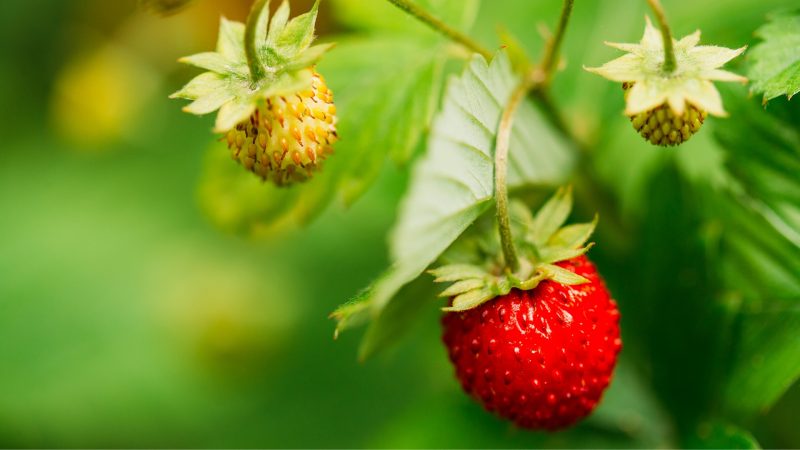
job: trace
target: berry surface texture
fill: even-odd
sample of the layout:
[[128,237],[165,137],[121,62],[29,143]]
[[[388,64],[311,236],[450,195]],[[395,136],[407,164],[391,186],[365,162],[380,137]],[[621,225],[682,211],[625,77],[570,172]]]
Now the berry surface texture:
[[515,289],[508,294],[494,299],[467,311],[446,313],[442,320],[444,330],[443,339],[456,370],[456,375],[464,390],[479,401],[486,409],[512,421],[521,428],[555,430],[570,426],[593,411],[610,382],[618,354],[622,347],[619,328],[620,315],[616,305],[592,263],[585,256],[557,264],[588,279],[589,283],[570,286],[547,280],[531,291]]

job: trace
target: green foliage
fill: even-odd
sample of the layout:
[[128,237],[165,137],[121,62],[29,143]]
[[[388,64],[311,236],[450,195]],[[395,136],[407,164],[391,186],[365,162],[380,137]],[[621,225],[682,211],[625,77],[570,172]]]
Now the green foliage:
[[800,91],[800,14],[794,13],[777,14],[770,22],[757,30],[756,35],[764,41],[750,49],[749,56],[753,62],[750,68],[749,75],[753,83],[751,87],[754,92],[763,93],[763,99],[765,103],[770,100],[785,94],[789,99]]
[[696,431],[696,435],[690,437],[687,443],[687,447],[700,449],[704,448],[711,449],[760,449],[761,447],[752,435],[747,431],[734,425],[718,422],[702,423]]
[[338,191],[345,204],[352,204],[371,185],[382,169],[388,156],[399,164],[406,164],[425,135],[439,98],[443,66],[446,56],[440,41],[422,37],[381,35],[367,39],[353,38],[340,41],[333,53],[334,57],[324,61],[318,68],[329,76],[340,117],[337,127],[346,138],[336,145],[337,158],[343,157],[349,161],[342,168],[341,179]]
[[716,252],[725,295],[728,300],[740,305],[733,331],[728,383],[724,398],[728,409],[739,415],[749,416],[765,410],[800,377],[800,347],[797,340],[797,330],[800,325],[800,180],[796,177],[800,167],[800,134],[797,128],[773,113],[773,109],[789,108],[793,115],[799,110],[795,105],[775,105],[767,115],[756,103],[729,94],[733,119],[717,129],[717,137],[727,150],[727,164],[735,181],[730,194],[715,196],[713,218],[723,229]]
[[[460,77],[451,79],[448,85],[440,114],[435,119],[426,154],[414,168],[411,184],[401,207],[401,212],[390,242],[393,265],[371,288],[369,297],[364,299],[371,307],[359,311],[377,318],[402,287],[416,278],[448,248],[492,203],[494,197],[493,178],[493,158],[495,135],[502,111],[518,80],[512,71],[508,58],[504,52],[500,52],[489,65],[481,56],[475,56]],[[563,181],[570,171],[574,156],[570,147],[551,129],[538,110],[526,102],[521,107],[511,137],[509,178],[511,186],[552,185]]]

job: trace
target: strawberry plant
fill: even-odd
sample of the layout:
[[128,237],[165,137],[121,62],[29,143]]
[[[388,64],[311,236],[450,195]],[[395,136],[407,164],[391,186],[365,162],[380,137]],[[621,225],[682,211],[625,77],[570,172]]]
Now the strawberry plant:
[[[367,327],[357,352],[363,361],[396,343],[429,311],[441,307],[442,342],[463,390],[488,410],[522,428],[560,431],[581,421],[627,433],[639,446],[754,446],[758,421],[800,378],[800,109],[792,98],[800,89],[800,14],[779,10],[749,38],[718,43],[700,37],[705,24],[684,13],[672,24],[668,1],[644,0],[652,17],[620,14],[621,30],[571,28],[572,13],[590,15],[599,5],[563,0],[557,16],[536,18],[554,25],[540,40],[529,26],[495,32],[475,11],[525,10],[525,6],[449,0],[340,0],[334,4],[340,21],[355,32],[314,44],[320,2],[292,19],[286,0],[272,13],[269,0],[256,0],[245,24],[221,19],[217,49],[180,60],[206,70],[173,95],[191,101],[183,110],[198,115],[217,113],[199,196],[211,220],[225,229],[249,236],[274,236],[313,222],[333,201],[352,206],[388,170],[402,173],[406,184],[389,237],[388,263],[369,285],[333,311],[336,337],[361,325]],[[629,42],[645,27],[639,42],[607,44],[625,54],[602,64],[602,41],[620,37]],[[562,47],[570,41],[588,41],[582,60],[564,60]],[[636,435],[629,410],[657,411],[639,419],[645,432]],[[588,71],[622,85],[607,95]],[[572,81],[573,94],[556,88],[563,78]],[[186,2],[161,2],[164,13]],[[677,39],[672,29],[697,30]],[[358,253],[360,241],[349,244]]]

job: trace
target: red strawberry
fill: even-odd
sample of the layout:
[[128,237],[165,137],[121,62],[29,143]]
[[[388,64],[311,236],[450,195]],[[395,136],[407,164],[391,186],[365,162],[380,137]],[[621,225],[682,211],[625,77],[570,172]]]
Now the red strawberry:
[[487,409],[525,428],[555,430],[569,426],[592,412],[609,383],[621,346],[618,308],[592,263],[584,255],[556,264],[586,278],[590,282],[570,286],[550,280],[543,281],[532,290],[513,289],[508,293],[465,311],[447,313],[442,320],[444,331],[443,339],[464,390],[478,400]]

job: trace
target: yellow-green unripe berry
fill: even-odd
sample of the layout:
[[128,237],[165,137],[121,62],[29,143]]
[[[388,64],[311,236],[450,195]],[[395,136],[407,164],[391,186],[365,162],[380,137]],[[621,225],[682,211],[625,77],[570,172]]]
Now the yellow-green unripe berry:
[[333,100],[333,95],[320,74],[314,72],[310,89],[292,95],[271,97],[258,107],[252,115],[227,133],[225,137],[233,159],[237,161],[246,169],[254,173],[264,180],[269,180],[279,186],[283,186],[307,180],[320,168],[323,160],[333,152],[333,145],[338,139],[336,128],[336,110]]
[[[700,129],[708,113],[692,105],[687,103],[682,116],[677,116],[666,102],[656,108],[637,114],[629,116],[632,124],[639,134],[654,145],[665,146],[674,146],[679,145],[688,140]],[[631,87],[632,83],[626,83],[622,85],[626,91]]]

